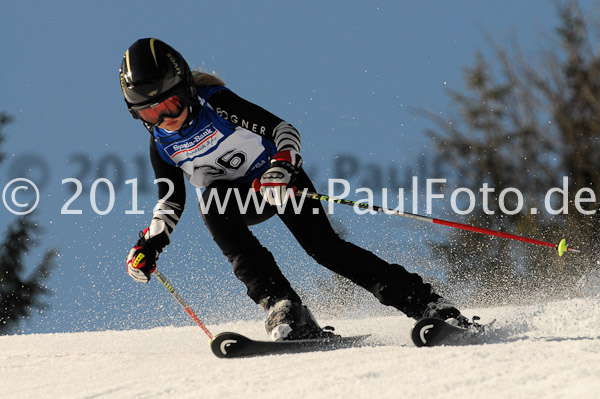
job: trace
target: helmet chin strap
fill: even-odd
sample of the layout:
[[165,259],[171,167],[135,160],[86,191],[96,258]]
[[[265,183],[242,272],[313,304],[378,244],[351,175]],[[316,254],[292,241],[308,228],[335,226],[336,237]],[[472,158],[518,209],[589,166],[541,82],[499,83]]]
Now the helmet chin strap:
[[180,129],[180,130],[185,127],[188,127],[195,118],[195,114],[196,108],[190,101],[190,104],[188,106],[188,114]]

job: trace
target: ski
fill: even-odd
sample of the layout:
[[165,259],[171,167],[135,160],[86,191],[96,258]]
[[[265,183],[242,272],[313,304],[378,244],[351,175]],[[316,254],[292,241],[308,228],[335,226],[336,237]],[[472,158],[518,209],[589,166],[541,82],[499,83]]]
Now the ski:
[[466,327],[462,327],[450,324],[443,319],[429,317],[418,320],[413,326],[411,330],[411,338],[416,347],[421,347],[425,346],[430,347],[440,345],[455,343],[466,343],[469,339],[482,335],[486,328],[494,322],[484,326],[475,322],[479,318],[474,318],[474,322],[470,325]]
[[240,334],[232,332],[224,332],[216,335],[211,341],[210,344],[212,352],[219,358],[233,358],[268,355],[274,354],[295,353],[315,351],[326,351],[354,347],[370,335],[362,335],[346,337],[339,336],[328,338],[282,341],[270,341],[254,340]]

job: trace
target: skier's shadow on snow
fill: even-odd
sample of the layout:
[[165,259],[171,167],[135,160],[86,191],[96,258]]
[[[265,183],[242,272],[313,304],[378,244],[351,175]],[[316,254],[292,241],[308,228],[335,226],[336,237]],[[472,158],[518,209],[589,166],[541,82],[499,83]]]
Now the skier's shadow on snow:
[[501,329],[489,332],[479,337],[475,337],[478,339],[471,342],[458,342],[451,345],[465,345],[488,344],[496,344],[511,343],[520,341],[543,342],[553,342],[598,341],[600,340],[600,336],[593,337],[593,336],[568,337],[552,336],[543,336],[515,335],[515,331],[511,329],[510,331],[504,331]]
[[598,337],[538,337],[530,339],[533,341],[559,342],[568,341],[593,341],[600,340],[600,336],[596,336]]

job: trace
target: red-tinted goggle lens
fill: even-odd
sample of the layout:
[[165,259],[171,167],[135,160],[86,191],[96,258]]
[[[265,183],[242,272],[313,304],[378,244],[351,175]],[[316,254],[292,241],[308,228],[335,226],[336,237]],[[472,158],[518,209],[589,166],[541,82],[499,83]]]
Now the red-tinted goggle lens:
[[181,98],[179,95],[174,95],[155,105],[146,108],[135,110],[139,117],[150,124],[157,125],[161,123],[166,118],[175,118],[181,115],[185,107]]

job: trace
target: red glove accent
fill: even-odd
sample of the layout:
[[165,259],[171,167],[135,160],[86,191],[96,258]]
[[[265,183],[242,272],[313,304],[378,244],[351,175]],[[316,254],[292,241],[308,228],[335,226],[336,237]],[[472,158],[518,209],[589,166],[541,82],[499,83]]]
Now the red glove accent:
[[271,166],[281,166],[287,169],[289,168],[290,173],[297,173],[298,169],[302,166],[303,162],[302,158],[299,152],[292,150],[284,150],[276,153],[273,157],[271,161]]
[[149,229],[147,228],[140,234],[140,238],[134,247],[129,252],[126,262],[128,274],[136,281],[142,283],[146,283],[150,280],[150,276],[156,269],[156,260],[158,256],[158,252],[154,249],[148,247],[146,237]]

